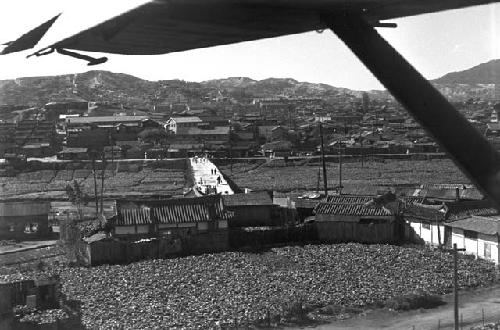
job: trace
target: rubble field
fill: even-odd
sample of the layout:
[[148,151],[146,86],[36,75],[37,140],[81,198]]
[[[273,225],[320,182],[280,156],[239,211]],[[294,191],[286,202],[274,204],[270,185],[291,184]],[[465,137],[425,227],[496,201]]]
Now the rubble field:
[[[92,268],[60,267],[46,268],[43,273],[59,273],[65,298],[81,302],[82,323],[89,328],[113,329],[118,328],[197,328],[201,329],[227,327],[239,324],[256,325],[272,318],[279,322],[294,313],[297,309],[316,312],[328,306],[347,308],[370,308],[388,306],[385,302],[417,292],[428,294],[443,294],[451,292],[453,283],[453,258],[450,253],[415,247],[402,247],[387,245],[367,245],[351,243],[347,244],[295,246],[276,248],[260,253],[230,252],[161,260],[150,260],[124,265],[106,265]],[[481,260],[460,256],[459,263],[459,282],[461,289],[492,285],[496,280],[496,269],[494,264]],[[35,277],[39,271],[28,272],[12,269],[0,276],[0,281]]]
[[[388,159],[379,161],[367,160],[362,165],[360,161],[352,162],[345,161],[342,167],[342,181],[345,186],[361,186],[360,191],[364,191],[363,187],[367,186],[413,184],[468,183],[469,181],[454,164],[450,159],[417,160],[400,160]],[[233,164],[233,173],[230,165],[219,166],[220,170],[239,186],[259,190],[289,191],[294,190],[316,190],[318,171],[321,175],[321,165],[318,161],[306,163],[300,165],[291,161],[287,163],[280,159],[275,159],[270,164],[259,165],[240,163]],[[338,184],[339,167],[337,163],[327,163],[327,172],[328,186],[332,187]],[[324,182],[321,176],[320,183]]]

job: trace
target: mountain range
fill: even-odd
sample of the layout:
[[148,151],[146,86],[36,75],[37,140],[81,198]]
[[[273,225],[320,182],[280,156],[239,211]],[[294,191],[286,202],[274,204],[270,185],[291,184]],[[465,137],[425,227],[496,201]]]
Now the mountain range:
[[[221,95],[241,100],[249,100],[253,98],[282,96],[297,97],[316,97],[333,100],[338,99],[349,99],[360,96],[362,92],[323,84],[300,82],[290,78],[270,78],[262,80],[256,80],[246,77],[234,77],[205,81],[200,83],[175,80],[148,81],[127,74],[104,71],[90,71],[85,73],[52,76],[20,78],[9,80],[0,80],[0,104],[39,106],[51,101],[70,100],[80,100],[119,103],[132,107],[149,108],[156,104],[168,103],[183,100],[191,101],[202,100],[209,95]],[[500,83],[500,60],[493,60],[462,71],[449,73],[431,82],[450,100],[462,100],[472,97],[489,98],[493,96],[493,84]],[[385,98],[390,96],[386,91],[368,91],[369,96],[376,98]]]

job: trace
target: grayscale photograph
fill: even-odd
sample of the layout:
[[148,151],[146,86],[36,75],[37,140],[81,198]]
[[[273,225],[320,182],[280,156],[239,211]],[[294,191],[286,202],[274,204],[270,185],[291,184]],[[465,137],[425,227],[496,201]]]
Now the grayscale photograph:
[[500,330],[500,1],[480,0],[0,0],[0,330],[172,329],[395,330]]

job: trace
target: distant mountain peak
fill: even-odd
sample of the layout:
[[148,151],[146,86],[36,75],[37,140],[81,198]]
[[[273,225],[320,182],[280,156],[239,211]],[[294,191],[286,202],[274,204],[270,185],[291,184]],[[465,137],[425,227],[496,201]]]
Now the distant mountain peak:
[[480,64],[471,68],[461,71],[449,73],[437,79],[433,80],[434,83],[443,84],[468,84],[472,85],[481,84],[500,84],[500,59],[496,59],[485,63]]

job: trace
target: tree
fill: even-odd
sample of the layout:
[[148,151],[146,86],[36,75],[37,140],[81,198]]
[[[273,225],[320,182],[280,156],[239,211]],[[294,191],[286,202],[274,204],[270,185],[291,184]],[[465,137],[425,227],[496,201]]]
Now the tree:
[[158,128],[146,128],[138,134],[138,136],[142,141],[147,142],[152,142],[156,144],[159,144],[166,139],[168,135],[165,130]]
[[[68,259],[71,263],[77,261],[77,245],[80,238],[80,231],[76,221],[68,213],[68,216],[64,226],[63,225],[64,239],[64,245],[66,248],[66,254]],[[72,186],[70,183],[66,187],[66,192],[70,201],[77,207],[78,218],[79,222],[83,220],[83,213],[82,206],[88,197],[82,190],[80,186],[76,180],[74,180]]]

